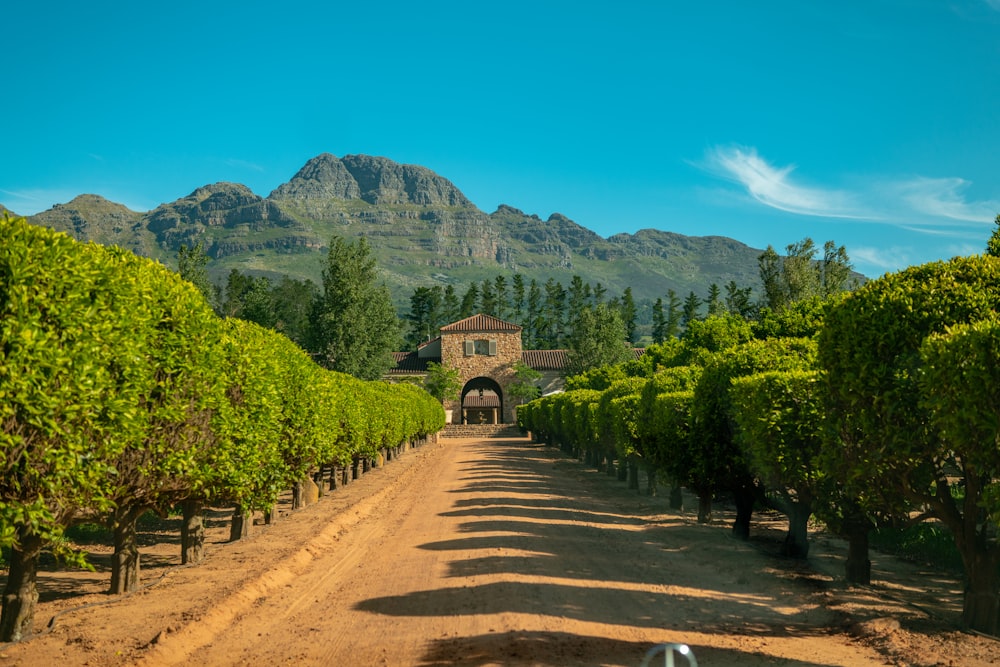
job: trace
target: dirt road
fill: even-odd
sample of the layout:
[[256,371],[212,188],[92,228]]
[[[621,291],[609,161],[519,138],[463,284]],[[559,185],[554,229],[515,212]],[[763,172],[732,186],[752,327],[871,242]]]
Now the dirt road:
[[[83,598],[48,594],[45,611],[67,609],[48,634],[2,650],[0,665],[308,665],[480,666],[493,665],[638,665],[648,648],[664,641],[690,644],[701,667],[721,665],[783,665],[1000,664],[1000,651],[992,640],[961,635],[937,623],[906,600],[886,602],[869,589],[845,589],[824,566],[837,567],[819,542],[810,566],[779,560],[757,545],[733,541],[724,527],[697,525],[692,514],[669,512],[665,499],[639,497],[619,483],[554,450],[521,440],[443,440],[414,451],[237,544],[224,544],[220,524],[207,562],[196,567],[167,569],[161,582],[122,601],[79,609],[81,603],[107,601],[99,593]],[[943,581],[936,595],[946,613],[954,613],[954,582]],[[155,566],[169,567],[169,552],[153,552],[145,580],[159,576]],[[67,586],[74,573],[55,573],[45,586]]]

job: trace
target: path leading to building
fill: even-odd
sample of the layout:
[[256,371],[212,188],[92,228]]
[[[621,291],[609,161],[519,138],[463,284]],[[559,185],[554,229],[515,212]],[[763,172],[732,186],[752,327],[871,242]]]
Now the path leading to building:
[[[664,499],[643,497],[555,450],[520,439],[445,439],[418,449],[237,544],[214,543],[207,563],[170,571],[158,585],[118,603],[67,612],[48,635],[4,649],[0,665],[82,664],[195,665],[420,665],[425,667],[507,665],[638,665],[648,648],[664,641],[690,644],[701,666],[941,664],[988,665],[997,644],[935,629],[911,632],[905,626],[933,623],[906,601],[880,601],[871,590],[843,588],[824,570],[826,541],[818,543],[812,566],[779,560],[758,544],[732,541],[723,525],[697,525],[691,513],[670,512]],[[70,606],[64,597],[48,604]]]

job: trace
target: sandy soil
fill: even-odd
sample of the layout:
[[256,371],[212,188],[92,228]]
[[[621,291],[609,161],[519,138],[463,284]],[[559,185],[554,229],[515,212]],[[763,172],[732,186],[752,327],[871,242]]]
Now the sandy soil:
[[101,592],[107,585],[106,557],[96,553],[97,573],[53,569],[40,575],[42,600],[36,620],[37,635],[22,643],[0,645],[0,667],[39,665],[419,665],[424,667],[506,665],[639,665],[648,648],[668,641],[688,644],[702,667],[725,665],[946,665],[968,667],[1000,664],[1000,641],[957,631],[954,626],[960,607],[960,585],[952,578],[886,557],[875,558],[872,587],[846,587],[842,580],[843,544],[818,533],[808,564],[777,557],[781,518],[762,516],[749,543],[731,540],[723,512],[714,525],[697,525],[692,511],[671,512],[665,498],[648,498],[554,450],[522,440],[443,440],[412,451],[291,515],[285,505],[280,520],[269,526],[256,525],[250,539],[229,544],[224,511],[212,512],[208,558],[201,565],[180,568],[177,534],[146,534],[142,591],[123,598],[110,598]]

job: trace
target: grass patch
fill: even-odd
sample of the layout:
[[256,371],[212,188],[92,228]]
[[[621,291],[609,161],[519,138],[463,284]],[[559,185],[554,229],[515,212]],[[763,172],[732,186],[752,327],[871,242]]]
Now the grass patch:
[[910,561],[929,563],[941,568],[960,571],[964,566],[951,534],[942,524],[935,522],[922,522],[905,528],[880,528],[871,532],[870,543],[873,548],[881,552],[891,554]]

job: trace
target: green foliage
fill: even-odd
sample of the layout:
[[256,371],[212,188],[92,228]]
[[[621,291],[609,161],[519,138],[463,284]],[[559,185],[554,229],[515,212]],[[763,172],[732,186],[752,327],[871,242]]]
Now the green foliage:
[[986,254],[993,257],[1000,257],[1000,213],[996,217],[994,222],[996,226],[987,242]]
[[734,439],[735,413],[730,390],[733,379],[767,371],[807,369],[813,367],[815,356],[815,343],[808,339],[770,339],[765,341],[751,341],[713,353],[708,358],[694,390],[695,398],[692,433],[693,442],[698,453],[690,476],[702,487],[726,488],[752,477],[748,467],[748,461]]
[[730,389],[737,428],[735,435],[747,454],[751,468],[770,490],[779,491],[788,502],[810,502],[821,495],[821,486],[825,476],[820,460],[823,430],[823,414],[817,384],[817,372],[812,370],[794,370],[782,372],[767,372],[734,378]]
[[323,294],[315,301],[307,349],[319,357],[325,367],[368,380],[379,379],[394,363],[392,352],[398,345],[399,326],[387,288],[379,282],[375,260],[366,241],[362,238],[350,243],[339,237],[332,237],[326,264],[323,274]]
[[593,308],[585,308],[576,319],[574,329],[568,343],[564,373],[567,377],[579,374],[594,368],[622,363],[631,358],[631,349],[626,340],[626,331],[620,315],[617,310],[605,304],[599,304]]
[[539,397],[541,393],[541,389],[536,384],[542,377],[542,373],[526,365],[523,361],[517,360],[512,367],[514,374],[515,382],[508,387],[507,393],[521,403],[527,402],[535,399]]
[[56,544],[64,527],[81,511],[108,509],[112,464],[127,442],[143,432],[145,418],[137,409],[145,394],[146,380],[136,362],[143,357],[153,323],[146,317],[142,279],[119,269],[125,253],[110,252],[98,246],[78,244],[68,236],[28,225],[23,219],[4,218],[0,226],[0,340],[0,527],[0,546],[16,544],[19,534],[34,534]]
[[424,381],[424,389],[432,396],[439,401],[457,401],[462,387],[458,369],[450,368],[435,362],[428,362],[427,367],[427,375]]
[[193,284],[204,297],[209,304],[214,305],[216,298],[216,291],[209,277],[207,269],[209,258],[204,249],[203,241],[199,241],[192,248],[182,244],[179,249],[177,257],[179,274],[184,279]]
[[[996,441],[966,439],[988,436],[993,405],[985,401],[975,408],[974,391],[982,400],[994,387],[961,384],[963,373],[972,382],[992,382],[988,369],[997,357],[987,360],[991,324],[980,332],[956,335],[952,341],[933,337],[947,332],[949,327],[992,318],[1000,306],[1000,258],[976,256],[922,265],[867,283],[829,311],[819,338],[819,359],[823,370],[827,410],[838,442],[838,474],[847,487],[871,506],[901,514],[916,506],[942,521],[952,532],[965,563],[969,585],[963,619],[970,627],[989,632],[1000,631],[1000,617],[996,610],[996,570],[1000,565],[1000,550],[987,538],[994,524],[976,519],[992,495]],[[961,503],[952,496],[949,477],[959,470],[965,498]],[[944,414],[949,409],[968,416],[969,424],[956,424]]]

